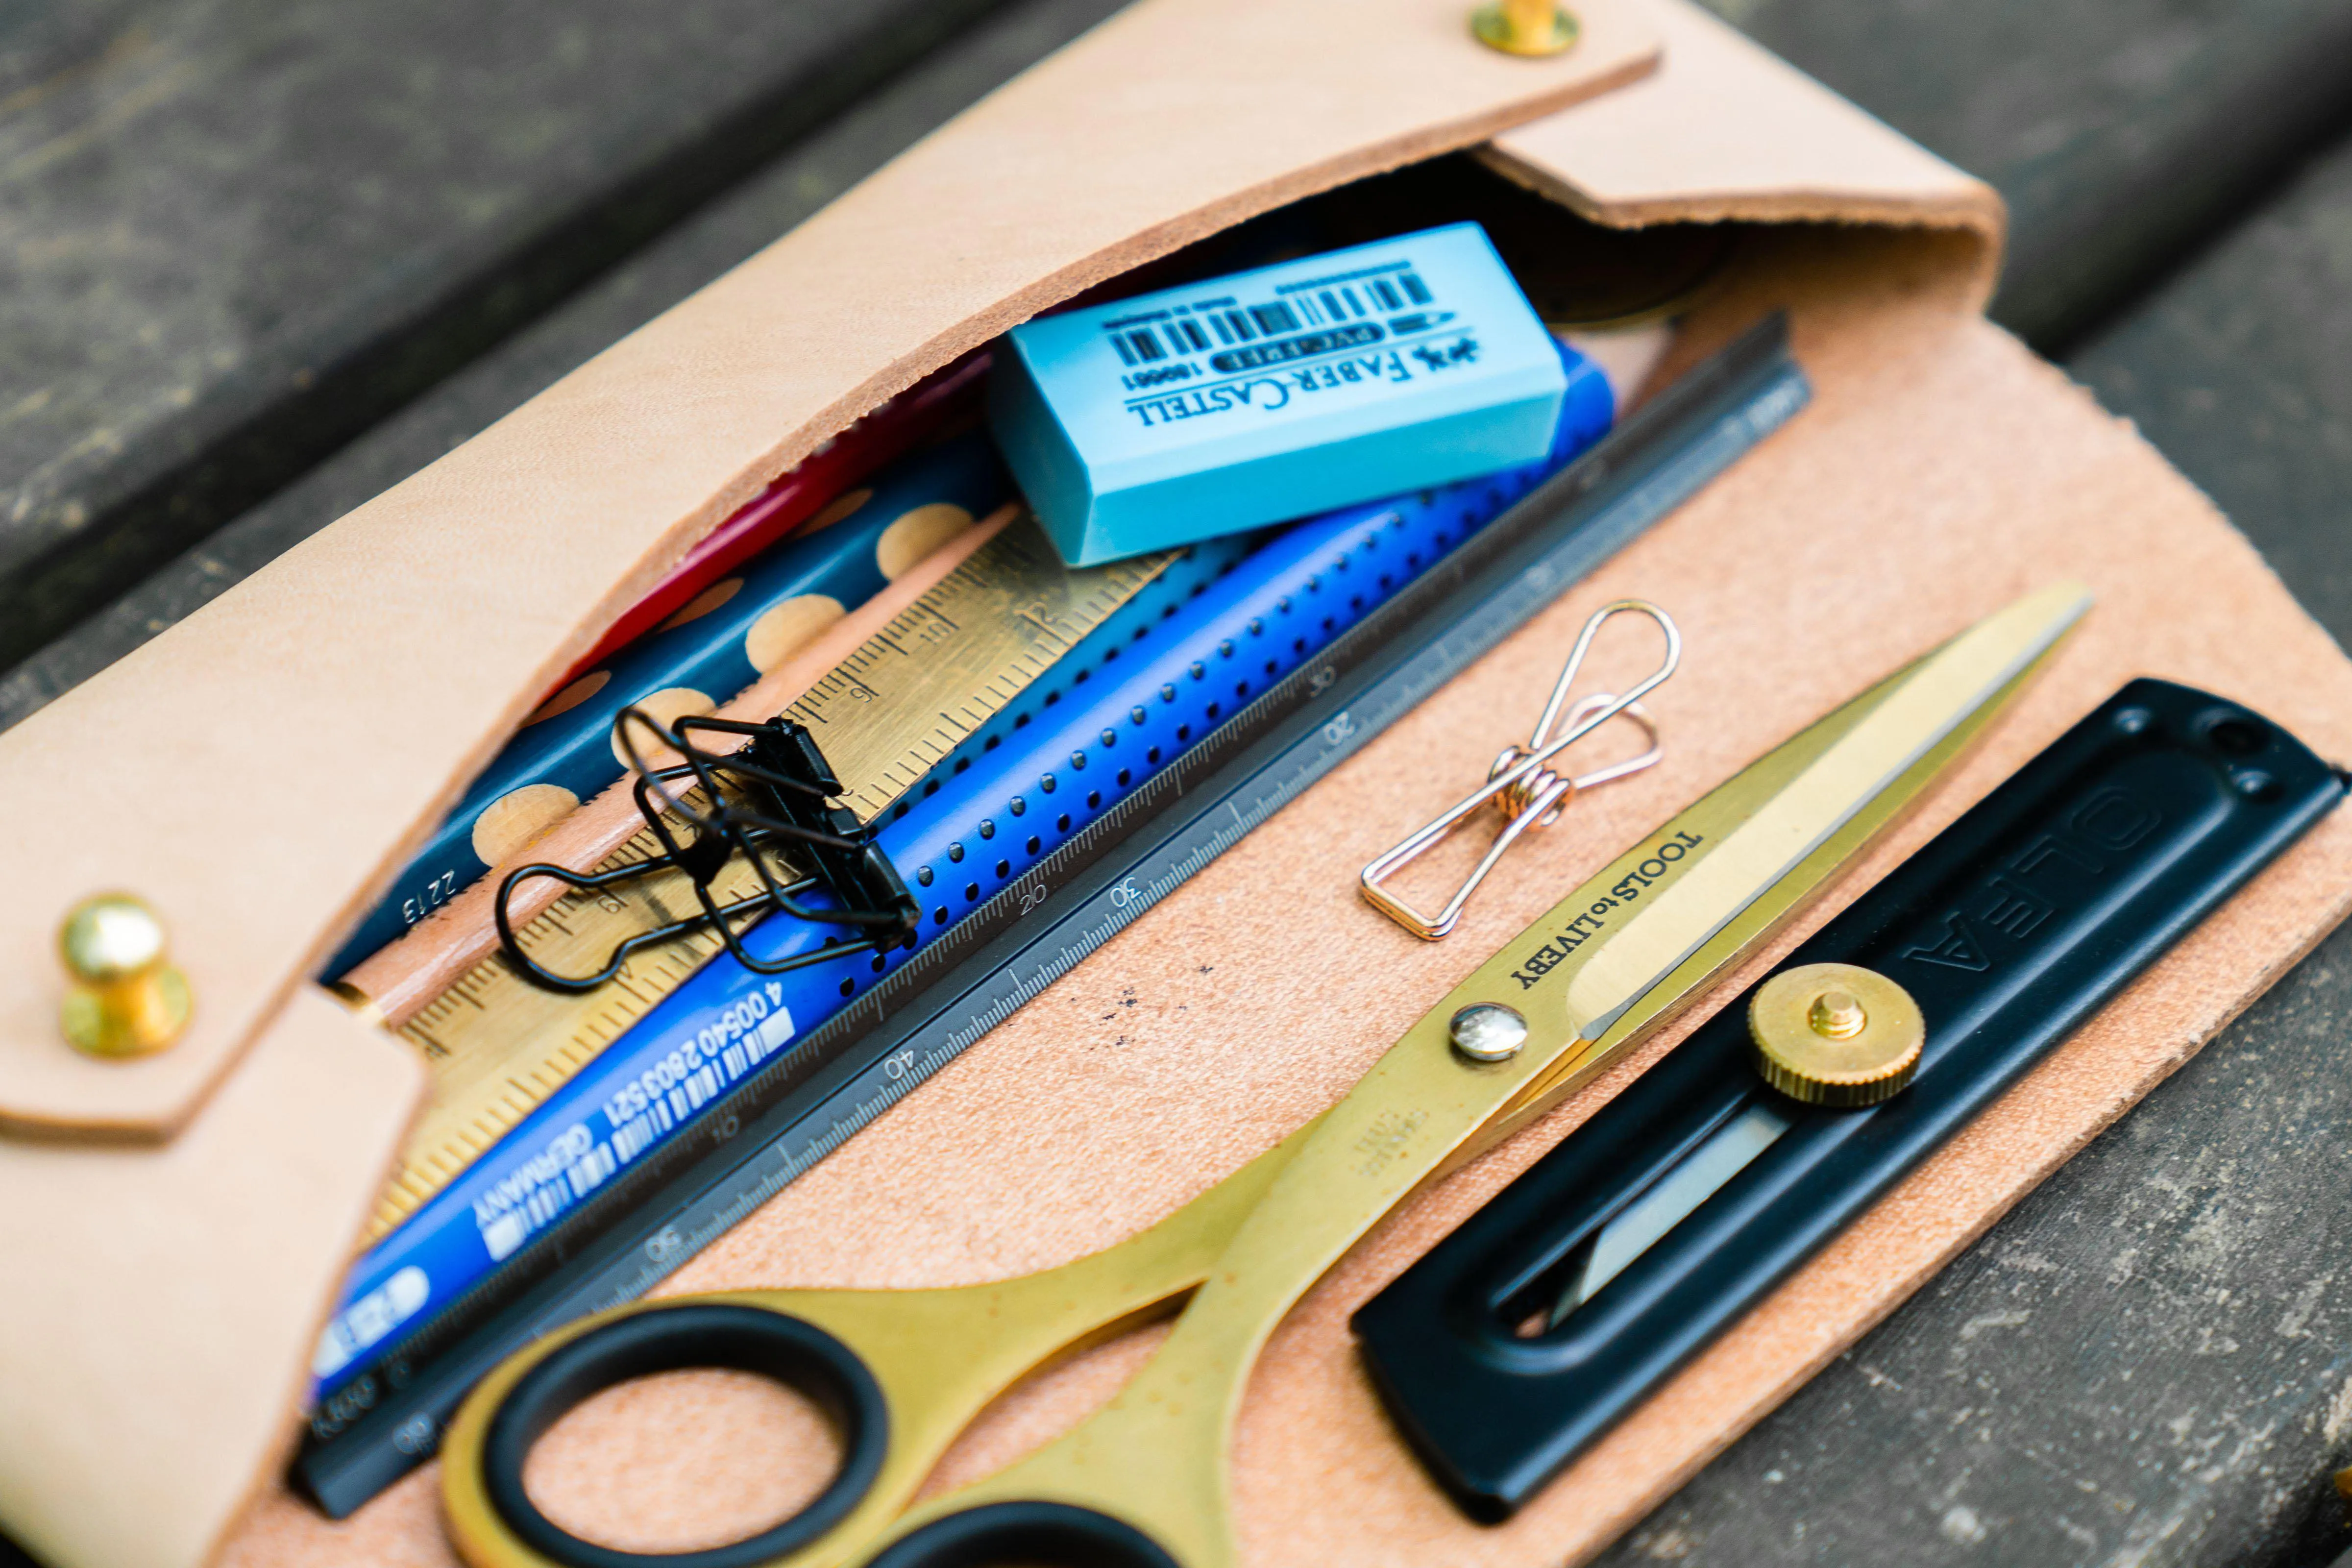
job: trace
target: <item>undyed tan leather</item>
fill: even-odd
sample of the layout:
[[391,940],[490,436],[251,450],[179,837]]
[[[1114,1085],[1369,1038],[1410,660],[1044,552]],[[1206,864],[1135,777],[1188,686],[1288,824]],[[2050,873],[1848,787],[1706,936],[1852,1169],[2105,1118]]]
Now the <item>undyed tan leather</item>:
[[0,1516],[8,1535],[44,1561],[82,1568],[166,1568],[203,1561],[287,1447],[307,1384],[307,1357],[291,1350],[313,1343],[422,1082],[422,1064],[398,1043],[361,1025],[320,991],[305,985],[294,994],[202,1117],[170,1144],[131,1148],[0,1138]]
[[[2063,576],[2091,584],[2099,604],[2052,668],[1939,789],[1749,973],[1788,949],[2133,675],[2181,679],[2249,702],[2335,759],[2352,759],[2352,667],[2227,523],[2125,425],[1979,316],[1991,224],[1983,201],[1950,180],[1922,180],[1914,231],[1801,225],[1755,242],[1676,348],[1684,365],[1772,306],[1787,306],[1817,402],[1762,447],[681,1270],[664,1293],[755,1285],[916,1286],[979,1280],[1049,1265],[1116,1240],[1187,1199],[1345,1092],[1390,1041],[1492,950],[1633,837],[1861,686],[2020,593]],[[1590,1557],[1882,1316],[2236,1014],[2343,916],[2352,897],[2352,816],[2321,826],[1501,1529],[1466,1522],[1422,1476],[1374,1400],[1344,1327],[1349,1313],[1687,1031],[1669,1033],[1535,1129],[1408,1204],[1312,1291],[1271,1342],[1236,1433],[1233,1473],[1247,1561],[1265,1564],[1547,1565]],[[1447,943],[1419,944],[1355,899],[1353,868],[1465,789],[1503,743],[1520,738],[1574,631],[1597,605],[1627,594],[1661,601],[1686,633],[1684,670],[1653,700],[1669,750],[1660,768],[1581,797],[1568,823],[1507,859]],[[689,1464],[650,1484],[621,1486],[649,1419],[691,1442],[730,1444],[699,1424],[705,1384],[688,1379],[577,1415],[564,1438],[576,1509],[604,1489],[629,1508],[605,1523],[636,1542],[699,1539],[698,1521],[758,1518],[758,1466],[732,1466],[723,1497]],[[336,1526],[280,1494],[261,1504],[226,1557],[232,1564],[446,1563],[429,1470]],[[973,1478],[1038,1445],[1107,1397],[1157,1339],[1152,1330],[1081,1356],[1003,1401],[947,1458],[933,1489]],[[1723,138],[1695,134],[1693,166],[1659,183],[1706,203]],[[1717,80],[1681,102],[1692,121],[1752,101]],[[1524,141],[1619,112],[1615,93],[1538,128]],[[1645,668],[1632,639],[1603,651],[1598,679]],[[1680,54],[1655,79],[1637,90],[1672,91]]]
[[[1454,0],[1144,0],[966,112],[771,248],[612,348],[455,452],[354,512],[0,739],[0,800],[29,815],[71,779],[77,816],[106,831],[43,836],[23,847],[0,910],[0,1121],[153,1137],[183,1121],[287,988],[331,949],[552,678],[702,532],[856,415],[1047,304],[1245,216],[1346,180],[1465,144],[1648,70],[1655,43],[1625,0],[1591,0],[1579,48],[1554,60],[1517,60],[1476,45]],[[72,900],[117,884],[146,895],[169,921],[200,1006],[191,1035],[170,1052],[136,1064],[92,1064],[60,1047],[53,1016],[59,984],[49,937]]]

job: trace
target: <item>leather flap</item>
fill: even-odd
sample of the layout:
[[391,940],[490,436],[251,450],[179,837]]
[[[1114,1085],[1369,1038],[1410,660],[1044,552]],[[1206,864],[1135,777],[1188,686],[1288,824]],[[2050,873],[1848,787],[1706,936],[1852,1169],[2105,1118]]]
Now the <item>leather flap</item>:
[[[1076,290],[1265,209],[1347,180],[1465,145],[1646,72],[1658,55],[1655,34],[1629,0],[1585,0],[1580,46],[1555,60],[1507,58],[1472,40],[1460,0],[1145,0],[974,107],[764,253],[593,361],[458,450],[352,514],[0,739],[0,797],[25,818],[68,790],[70,830],[36,837],[16,856],[0,922],[0,1125],[153,1137],[183,1122],[296,980],[331,946],[553,675],[698,536],[825,437],[928,371]],[[60,1043],[52,930],[72,900],[113,886],[144,894],[165,918],[196,997],[195,1024],[175,1048],[137,1064],[86,1061]]]
[[1975,308],[1981,309],[1996,282],[2006,211],[1991,187],[1942,161],[1686,0],[1650,0],[1640,16],[1665,41],[1665,65],[1651,77],[1619,92],[1503,133],[1485,153],[1490,164],[1601,224],[1628,227],[1664,222],[1858,222],[1958,229],[1979,240],[1971,265]]
[[183,1568],[205,1560],[289,1443],[308,1385],[307,1357],[423,1081],[422,1065],[403,1044],[365,1026],[314,987],[296,992],[201,1119],[166,1147],[98,1147],[53,1140],[0,1140],[0,1255],[9,1259],[0,1321],[0,1515],[10,1537],[47,1563],[84,1568]]

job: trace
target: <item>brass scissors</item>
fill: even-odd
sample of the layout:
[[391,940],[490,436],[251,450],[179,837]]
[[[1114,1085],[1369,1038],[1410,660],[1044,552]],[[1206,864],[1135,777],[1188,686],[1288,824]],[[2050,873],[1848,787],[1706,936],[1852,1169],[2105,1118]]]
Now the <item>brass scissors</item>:
[[[2090,603],[2080,586],[2063,584],[2015,602],[1893,674],[1745,768],[1634,846],[1502,949],[1412,1027],[1339,1104],[1159,1224],[1118,1245],[1053,1269],[993,1284],[940,1289],[740,1291],[626,1307],[583,1320],[522,1350],[477,1386],[444,1445],[444,1495],[450,1538],[474,1568],[961,1568],[1012,1561],[1083,1568],[1230,1568],[1236,1559],[1228,1506],[1226,1441],[1257,1353],[1286,1312],[1360,1237],[1413,1192],[1528,1124],[1697,997],[1795,913],[1934,780],[2038,670]],[[523,1493],[522,1460],[551,1422],[593,1393],[630,1377],[692,1365],[758,1370],[800,1389],[829,1409],[844,1437],[844,1466],[814,1503],[774,1528],[728,1546],[661,1557],[614,1552],[562,1531]],[[1034,1368],[1187,1297],[1173,1331],[1111,1403],[1051,1444],[991,1477],[910,1510],[906,1503],[952,1439],[993,1398]]]

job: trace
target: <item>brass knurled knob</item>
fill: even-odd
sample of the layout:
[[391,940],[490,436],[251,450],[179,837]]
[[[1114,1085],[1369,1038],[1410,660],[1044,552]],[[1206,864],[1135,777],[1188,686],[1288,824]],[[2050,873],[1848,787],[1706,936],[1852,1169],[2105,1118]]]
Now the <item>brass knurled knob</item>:
[[165,928],[152,908],[132,894],[116,892],[88,898],[70,909],[58,931],[59,955],[68,975],[68,989],[60,1009],[60,1025],[69,1044],[86,1054],[108,1058],[146,1056],[171,1045],[184,1032],[193,1009],[186,976],[169,963]]
[[1749,1005],[1748,1020],[1757,1069],[1769,1085],[1801,1102],[1845,1109],[1865,1107],[1887,1100],[1910,1084],[1924,1047],[1925,1022],[1917,1004],[1900,984],[1875,971],[1847,963],[1815,963],[1782,971],[1759,986]]

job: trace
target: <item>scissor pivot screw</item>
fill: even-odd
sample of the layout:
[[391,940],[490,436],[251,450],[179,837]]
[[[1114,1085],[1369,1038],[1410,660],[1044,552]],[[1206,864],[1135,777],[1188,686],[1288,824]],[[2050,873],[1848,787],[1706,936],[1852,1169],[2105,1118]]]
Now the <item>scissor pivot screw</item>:
[[1497,1004],[1476,1004],[1458,1010],[1450,1023],[1450,1039],[1454,1049],[1465,1058],[1483,1064],[1507,1061],[1523,1049],[1528,1031],[1525,1018],[1513,1008]]
[[87,899],[71,908],[58,931],[59,952],[70,983],[60,1010],[60,1024],[68,1043],[87,1055],[121,1058],[148,1055],[170,1046],[184,1032],[192,1012],[192,995],[184,974],[168,962],[167,937],[161,920],[145,901],[127,893],[107,893]]
[[1915,1074],[1924,1047],[1925,1022],[1917,1004],[1900,984],[1871,969],[1845,963],[1815,963],[1785,970],[1758,988],[1748,1009],[1756,1070],[1774,1089],[1801,1102],[1842,1109],[1862,1108],[1883,1101],[1906,1088]]

